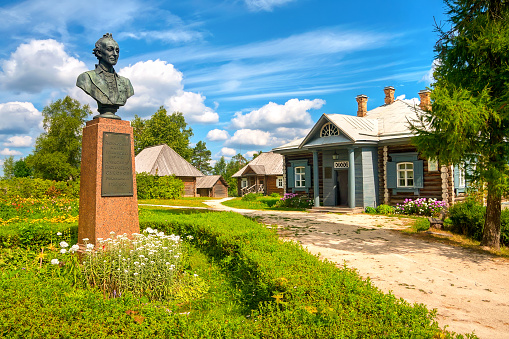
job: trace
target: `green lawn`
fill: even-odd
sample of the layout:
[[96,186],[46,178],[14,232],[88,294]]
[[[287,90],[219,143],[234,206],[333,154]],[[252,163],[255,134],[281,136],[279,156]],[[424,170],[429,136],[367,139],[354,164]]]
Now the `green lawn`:
[[210,207],[202,202],[208,200],[220,199],[221,198],[199,197],[182,197],[175,199],[139,199],[138,202],[140,204],[144,204],[165,205],[174,206],[197,207]]
[[229,207],[242,209],[265,210],[271,210],[294,211],[305,211],[305,208],[275,207],[275,204],[281,199],[279,198],[267,196],[262,197],[258,197],[255,201],[246,201],[241,198],[236,198],[223,202],[222,204]]

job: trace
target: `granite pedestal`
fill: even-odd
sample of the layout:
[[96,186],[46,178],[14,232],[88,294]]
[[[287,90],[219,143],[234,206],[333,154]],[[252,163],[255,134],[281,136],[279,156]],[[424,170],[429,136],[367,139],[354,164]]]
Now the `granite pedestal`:
[[87,122],[83,131],[81,169],[78,243],[83,244],[83,238],[89,238],[88,243],[96,244],[96,239],[101,238],[106,239],[111,237],[110,232],[114,231],[117,235],[127,233],[130,237],[131,233],[139,233],[138,206],[137,202],[133,134],[133,130],[128,121],[101,118],[97,118]]

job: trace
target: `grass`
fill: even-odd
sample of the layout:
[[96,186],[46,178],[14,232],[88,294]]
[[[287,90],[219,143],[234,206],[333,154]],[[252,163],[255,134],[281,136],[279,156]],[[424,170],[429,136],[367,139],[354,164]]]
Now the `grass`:
[[277,207],[273,206],[281,199],[278,198],[267,196],[257,198],[255,201],[246,201],[241,198],[236,198],[226,201],[222,202],[223,205],[234,208],[243,209],[261,210],[288,211],[304,211],[307,209],[301,208],[297,208]]
[[173,206],[197,207],[203,207],[208,208],[206,207],[210,207],[202,202],[204,201],[218,199],[220,198],[202,197],[183,197],[175,199],[139,199],[138,202],[140,204],[166,205]]

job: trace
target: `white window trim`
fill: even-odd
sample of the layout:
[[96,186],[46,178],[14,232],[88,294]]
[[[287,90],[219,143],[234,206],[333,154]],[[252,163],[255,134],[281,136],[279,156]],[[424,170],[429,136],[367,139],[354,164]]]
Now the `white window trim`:
[[428,160],[428,172],[432,172],[437,171],[439,170],[438,163],[438,161],[436,160]]
[[[414,166],[413,162],[400,162],[396,164],[397,180],[397,187],[400,188],[413,188],[415,184],[415,177]],[[402,170],[400,169],[400,165],[406,165],[408,164],[412,165],[412,169],[406,169]],[[405,181],[405,185],[401,185],[400,180],[402,179],[406,180]],[[413,183],[412,185],[408,185],[408,180],[410,179],[414,182]],[[408,178],[408,174],[406,174],[410,172],[412,173],[412,177],[413,178]],[[401,173],[405,173],[405,178],[401,178]]]
[[242,178],[241,181],[241,188],[245,188],[249,185],[248,184],[247,178]]
[[276,179],[276,187],[279,188],[283,188],[284,186],[284,180],[283,176],[277,176]]
[[466,164],[462,163],[458,165],[458,188],[465,188],[466,186],[465,169],[465,165]]
[[[327,137],[337,135],[339,135],[339,130],[336,126],[329,122],[323,126],[320,133],[320,137]],[[324,135],[325,134],[327,135]]]
[[[297,166],[299,167],[295,167],[295,188],[304,188],[306,187],[305,182],[305,167],[303,166]],[[297,173],[298,169],[299,170],[302,169],[302,172]]]

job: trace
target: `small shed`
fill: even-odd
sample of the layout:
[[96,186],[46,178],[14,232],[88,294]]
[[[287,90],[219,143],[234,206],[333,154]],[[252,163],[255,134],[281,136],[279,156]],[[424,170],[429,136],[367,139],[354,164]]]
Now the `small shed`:
[[184,182],[184,197],[193,197],[197,196],[197,178],[204,177],[204,174],[197,169],[166,144],[160,145],[149,147],[141,151],[135,158],[135,163],[136,173],[147,173],[153,175],[163,176],[168,175],[174,175]]
[[236,173],[231,176],[238,179],[238,193],[240,197],[248,193],[262,193],[266,195],[269,195],[273,193],[284,194],[283,181],[283,155],[271,152],[264,152],[250,162]]
[[198,196],[205,197],[216,197],[223,198],[228,197],[228,188],[229,186],[222,176],[218,175],[208,175],[210,176],[197,177],[197,188]]

